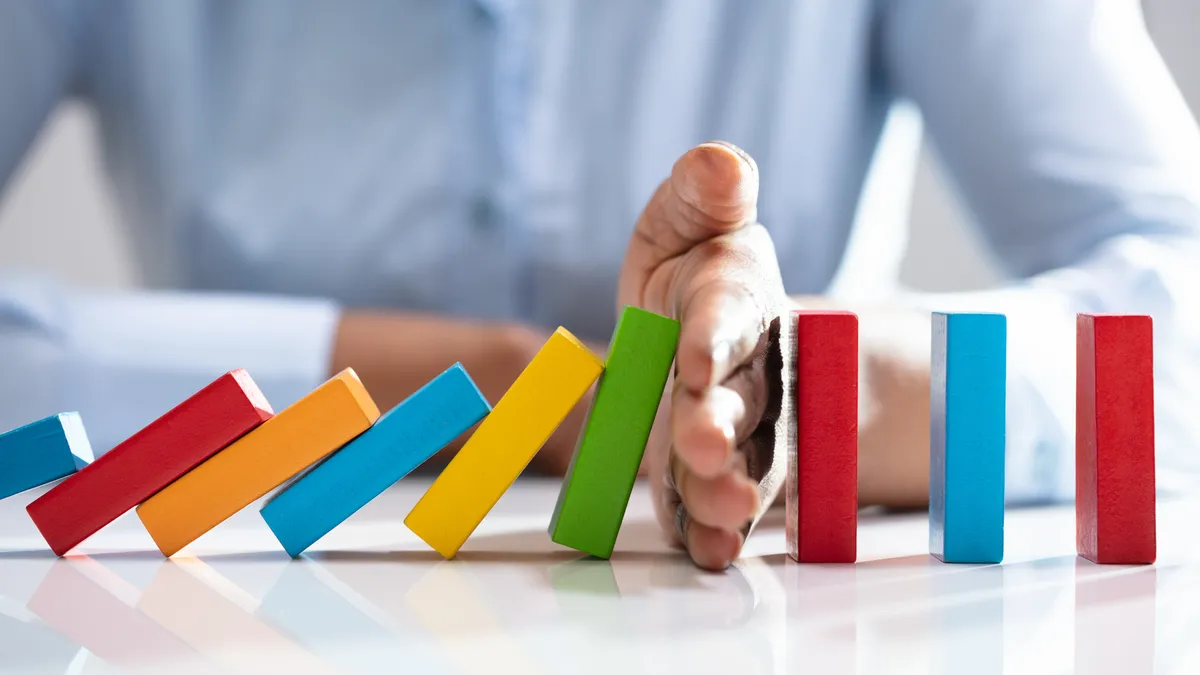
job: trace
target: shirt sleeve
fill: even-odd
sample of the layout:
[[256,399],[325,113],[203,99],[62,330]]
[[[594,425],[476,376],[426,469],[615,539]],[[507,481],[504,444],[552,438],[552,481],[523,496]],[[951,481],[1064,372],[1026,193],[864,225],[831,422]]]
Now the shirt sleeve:
[[911,304],[926,310],[1002,311],[1009,316],[1008,469],[1006,479],[1010,502],[1070,499],[1074,494],[1075,312],[1146,313],[1154,318],[1157,477],[1162,491],[1186,490],[1200,477],[1200,426],[1193,422],[1200,402],[1200,141],[1197,126],[1144,28],[1139,3],[1133,0],[907,0],[887,4],[880,27],[886,77],[898,96],[912,100],[920,108],[934,146],[990,248],[1012,282],[997,290],[950,294],[913,294]]
[[46,279],[13,278],[0,281],[0,425],[9,428],[60,411],[79,410],[96,453],[103,453],[223,373],[236,368],[246,368],[277,411],[303,396],[328,377],[332,346],[340,311],[335,304],[327,300],[241,294],[207,294],[163,291],[97,292],[68,288]]

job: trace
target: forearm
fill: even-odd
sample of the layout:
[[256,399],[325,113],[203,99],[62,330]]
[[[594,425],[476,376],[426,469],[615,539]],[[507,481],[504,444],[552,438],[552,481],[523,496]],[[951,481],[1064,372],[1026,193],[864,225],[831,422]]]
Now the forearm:
[[890,4],[880,15],[881,62],[895,94],[919,107],[929,135],[993,256],[1014,282],[1004,288],[978,292],[896,297],[894,304],[927,314],[930,310],[1004,313],[1008,317],[1006,498],[1011,502],[1059,501],[1074,495],[1075,312],[1147,313],[1154,319],[1156,432],[1159,485],[1190,482],[1200,476],[1196,427],[1191,418],[1200,394],[1195,383],[1200,369],[1200,325],[1193,310],[1200,298],[1196,261],[1200,255],[1200,132],[1145,29],[1138,2],[1017,2],[993,0],[959,4],[949,12],[943,0],[916,0]]
[[[330,364],[331,374],[350,366],[355,369],[382,411],[388,410],[455,363],[461,363],[490,404],[495,405],[512,384],[549,336],[548,332],[513,323],[487,323],[414,313],[345,311],[339,323]],[[534,460],[532,467],[546,473],[560,473],[565,469],[573,442],[581,423],[582,403],[567,419]],[[469,435],[465,434],[438,456],[437,461],[446,461]]]

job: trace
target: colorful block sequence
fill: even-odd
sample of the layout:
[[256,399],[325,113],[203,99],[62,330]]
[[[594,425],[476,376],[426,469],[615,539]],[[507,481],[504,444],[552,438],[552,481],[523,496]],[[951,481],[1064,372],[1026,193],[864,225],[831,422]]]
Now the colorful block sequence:
[[[450,558],[602,372],[604,363],[566,330],[559,328],[493,411],[463,368],[457,363],[383,417],[352,369],[344,371],[277,415],[247,374],[240,370],[226,374],[93,463],[78,415],[61,415],[0,435],[0,461],[10,460],[4,487],[13,494],[79,472],[29,505],[28,510],[54,551],[61,556],[132,507],[159,548],[168,558],[270,490],[292,481],[265,502],[261,513],[288,553],[297,556],[380,493],[480,421],[485,421],[405,522]],[[639,369],[657,363],[663,379],[673,357],[677,322],[629,308],[620,325],[642,327],[637,336],[648,339],[652,322],[668,338],[655,344],[651,356],[625,355],[616,360]],[[644,382],[638,394],[658,400],[662,394],[662,381],[654,392]],[[645,441],[634,438],[625,452],[640,457]],[[621,349],[636,351],[637,337],[632,342]]]
[[[245,371],[228,372],[93,462],[80,416],[66,412],[0,435],[0,499],[52,481],[62,481],[26,508],[54,552],[62,555],[133,507],[164,554],[171,556],[245,506],[291,480],[262,507],[262,516],[290,555],[297,556],[395,482],[482,420],[481,424],[404,521],[444,557],[452,557],[597,378],[601,378],[549,526],[553,540],[598,557],[610,557],[680,336],[678,322],[626,307],[615,330],[606,364],[560,327],[492,411],[461,365],[454,365],[383,417],[352,370],[344,371],[277,415]],[[1152,563],[1155,558],[1155,541],[1152,326],[1148,316],[1080,314],[1077,331],[1077,540],[1079,555],[1099,563]],[[1005,321],[1003,315],[935,314],[931,356],[930,551],[944,562],[999,562],[1003,556],[1005,397]],[[855,315],[842,312],[797,312],[793,316],[797,408],[788,460],[786,529],[790,556],[801,562],[853,562],[856,556],[858,324]]]

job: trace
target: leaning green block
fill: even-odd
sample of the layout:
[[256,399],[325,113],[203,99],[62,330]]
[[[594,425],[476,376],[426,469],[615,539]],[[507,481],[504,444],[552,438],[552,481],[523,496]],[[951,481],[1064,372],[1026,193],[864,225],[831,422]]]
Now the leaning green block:
[[677,348],[680,326],[677,321],[634,307],[625,307],[614,331],[605,370],[599,381],[580,439],[561,488],[549,529],[553,541],[600,558],[611,556]]

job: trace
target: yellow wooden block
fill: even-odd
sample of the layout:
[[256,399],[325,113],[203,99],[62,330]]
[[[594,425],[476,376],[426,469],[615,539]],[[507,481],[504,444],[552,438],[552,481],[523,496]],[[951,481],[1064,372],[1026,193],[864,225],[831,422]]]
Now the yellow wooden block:
[[465,541],[601,373],[603,361],[561,326],[542,348],[408,515],[404,524],[446,558],[454,557]]
[[159,548],[168,557],[271,490],[340,447],[370,427],[381,413],[352,369],[346,369],[298,401],[169,485],[139,506],[136,512]]

